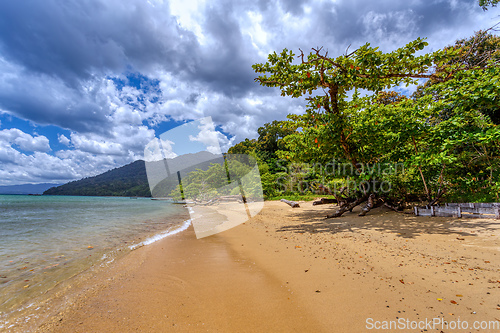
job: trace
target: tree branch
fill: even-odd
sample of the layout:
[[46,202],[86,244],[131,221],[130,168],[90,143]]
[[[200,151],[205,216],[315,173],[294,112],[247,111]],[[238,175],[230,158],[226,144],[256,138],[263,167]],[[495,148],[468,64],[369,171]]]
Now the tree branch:
[[275,80],[270,80],[272,81],[267,80],[263,80],[259,78],[256,78],[255,80],[261,83],[268,84],[274,84],[284,87],[282,86],[286,86],[286,84]]

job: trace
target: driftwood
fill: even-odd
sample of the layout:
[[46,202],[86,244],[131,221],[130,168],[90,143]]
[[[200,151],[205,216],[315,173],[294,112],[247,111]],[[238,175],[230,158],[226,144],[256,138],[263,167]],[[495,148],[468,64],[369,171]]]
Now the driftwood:
[[352,211],[353,208],[360,204],[368,199],[368,194],[366,194],[361,197],[349,203],[342,205],[336,213],[327,216],[326,218],[332,218],[339,217],[344,213],[347,211]]
[[427,207],[430,207],[436,205],[439,200],[441,199],[442,195],[446,193],[446,189],[444,190],[439,189],[437,194],[436,197],[427,204]]
[[404,209],[405,208],[400,205],[394,206],[395,205],[387,202],[386,201],[383,205],[389,209],[390,209],[396,212],[406,214],[415,214],[412,212],[405,212]]
[[241,195],[227,195],[225,196],[221,196],[218,198],[222,201],[236,201],[241,200]]
[[214,198],[212,199],[207,201],[195,200],[194,204],[204,206],[210,205],[219,204],[220,202],[219,198]]
[[300,208],[300,206],[297,202],[284,199],[282,199],[279,201],[287,203],[289,205],[293,208],[297,208],[296,207]]
[[246,197],[241,195],[228,195],[224,196],[221,196],[213,198],[209,200],[203,200],[195,199],[194,202],[195,204],[204,206],[218,204],[222,202],[233,202],[246,203],[247,201]]
[[327,204],[336,203],[338,202],[337,199],[322,198],[318,200],[313,202],[313,205],[318,205]]
[[348,188],[346,187],[342,187],[338,193],[336,192],[333,193],[337,201],[337,202],[341,207],[344,203],[345,204],[348,202],[348,198],[347,198],[343,196],[343,192]]

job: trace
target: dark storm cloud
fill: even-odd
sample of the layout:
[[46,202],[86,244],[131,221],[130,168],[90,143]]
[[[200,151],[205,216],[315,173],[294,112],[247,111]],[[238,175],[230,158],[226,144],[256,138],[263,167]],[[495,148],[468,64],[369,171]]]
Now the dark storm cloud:
[[307,3],[309,1],[303,1],[295,0],[289,1],[285,0],[281,0],[277,2],[279,3],[279,5],[283,8],[284,12],[289,13],[295,16],[301,16],[304,12],[304,10],[303,5]]
[[[473,19],[470,13],[482,11],[474,1],[398,1],[344,0],[335,2],[281,1],[240,2],[227,0],[207,3],[201,24],[208,45],[201,46],[194,33],[180,26],[170,12],[168,4],[150,3],[142,1],[98,1],[27,0],[22,2],[4,1],[0,3],[0,55],[8,61],[22,66],[27,73],[38,73],[61,79],[63,83],[81,93],[82,81],[105,75],[118,75],[128,70],[151,73],[160,68],[187,81],[200,83],[209,91],[218,92],[237,99],[259,88],[254,82],[255,74],[251,68],[252,63],[266,60],[257,55],[249,36],[242,33],[245,23],[242,19],[248,10],[260,12],[264,16],[263,27],[274,36],[268,45],[277,50],[287,47],[297,52],[299,47],[307,50],[316,46],[324,46],[337,53],[352,43],[354,48],[368,41],[379,45],[380,34],[399,36],[407,43],[407,37],[430,36],[444,27],[463,26]],[[15,103],[14,95],[1,103],[3,108],[29,118],[30,113],[44,108],[22,108],[25,103]],[[291,31],[282,21],[282,15],[291,15],[291,22],[309,18],[309,23],[297,31]],[[38,121],[42,114],[33,114],[32,120]]]
[[87,103],[80,101],[76,104],[67,102],[59,103],[40,95],[6,95],[0,92],[0,107],[5,110],[15,110],[12,114],[22,119],[27,119],[35,123],[42,125],[55,125],[64,128],[68,128],[82,133],[91,132],[102,134],[106,134],[111,125],[110,121],[106,118],[100,107],[94,103]]
[[[344,0],[333,5],[333,12],[322,8],[321,23],[329,27],[330,34],[337,43],[348,44],[353,41],[377,43],[384,42],[379,39],[366,39],[373,37],[370,28],[379,27],[385,34],[405,34],[409,32],[413,33],[413,38],[429,36],[448,27],[463,27],[468,25],[473,18],[471,12],[480,12],[481,10],[475,2],[463,0],[454,2],[445,0],[439,1],[392,1]],[[374,25],[369,25],[370,17],[378,19]]]
[[201,95],[200,93],[192,93],[185,99],[185,103],[188,104],[196,105]]
[[252,47],[247,37],[243,36],[241,32],[241,23],[238,16],[241,15],[238,11],[241,7],[233,5],[232,1],[225,1],[218,4],[211,4],[206,10],[204,14],[205,20],[202,24],[205,33],[209,39],[209,47],[205,47],[199,54],[198,64],[190,74],[190,79],[208,84],[210,90],[223,93],[228,96],[233,97],[241,97],[254,87],[254,73],[251,67],[255,59],[255,51]]
[[[249,42],[241,35],[238,9],[231,2],[211,4],[206,10],[203,28],[211,44],[202,50],[194,33],[182,28],[171,14],[168,3],[152,5],[143,1],[107,1],[91,0],[83,2],[76,1],[49,0],[45,1],[27,0],[23,2],[5,1],[0,3],[0,58],[18,67],[16,73],[8,73],[10,91],[3,86],[0,95],[0,108],[20,117],[42,124],[50,123],[76,131],[104,131],[109,125],[105,118],[107,110],[84,89],[89,82],[107,77],[119,76],[128,71],[134,71],[154,76],[158,68],[182,80],[202,85],[205,91],[218,92],[231,97],[241,97],[254,87],[254,74],[250,66],[254,63],[254,51]],[[35,80],[39,82],[37,89],[23,90],[24,82]],[[45,78],[49,78],[44,91],[41,85]],[[60,98],[61,90],[72,98]]]
[[0,51],[3,57],[24,66],[28,70],[60,77],[68,83],[74,83],[80,79],[87,79],[93,74],[107,73],[115,71],[121,72],[128,66],[133,66],[140,70],[145,70],[153,64],[159,64],[174,72],[188,65],[191,60],[187,51],[197,48],[197,43],[192,33],[182,30],[170,14],[167,5],[156,8],[141,1],[99,1],[27,0],[22,2],[16,1],[0,1]]
[[170,14],[168,5],[152,5],[142,1],[97,1],[28,0],[24,1],[0,1],[0,108],[19,117],[41,124],[52,124],[75,131],[104,133],[111,129],[107,101],[97,96],[96,91],[106,77],[118,76],[127,71],[152,73],[159,68],[175,74],[195,65],[193,56],[197,53],[198,43],[193,33],[182,29]]
[[[428,37],[439,44],[435,48],[443,47],[443,31],[454,31],[455,35],[463,33],[463,38],[473,34],[472,26],[477,26],[481,24],[477,21],[478,15],[484,14],[475,0],[400,1],[386,0],[379,1],[367,0],[341,0],[339,1],[310,1],[292,2],[294,10],[290,10],[291,6],[289,2],[272,3],[261,9],[266,30],[275,34],[274,44],[278,51],[285,47],[297,52],[299,47],[307,51],[312,47],[323,46],[331,51],[330,55],[335,56],[343,53],[348,45],[352,44],[351,50],[367,42],[390,49],[395,49],[418,37]],[[300,22],[300,27],[294,30],[283,25],[281,19],[277,14],[280,10],[285,14],[292,14],[291,22]]]

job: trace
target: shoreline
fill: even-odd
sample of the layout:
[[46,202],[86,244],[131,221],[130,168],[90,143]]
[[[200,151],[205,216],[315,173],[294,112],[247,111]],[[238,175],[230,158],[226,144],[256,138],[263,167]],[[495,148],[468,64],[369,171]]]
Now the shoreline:
[[[38,275],[29,276],[25,283],[14,281],[19,285],[18,292],[14,293],[16,285],[12,285],[5,295],[18,303],[0,315],[0,332],[6,331],[21,332],[34,331],[39,325],[65,308],[67,303],[79,297],[87,291],[90,279],[94,281],[105,274],[106,270],[135,250],[174,234],[186,229],[190,225],[189,214],[185,212],[177,212],[160,219],[167,222],[159,223],[167,229],[158,228],[156,218],[145,220],[140,224],[152,222],[154,227],[139,228],[140,233],[117,236],[116,246],[112,247],[92,241],[88,247],[81,250],[84,256],[70,258],[64,255],[57,256],[64,259],[64,262],[40,268],[32,264],[32,268],[29,273]],[[25,267],[17,270],[23,272],[29,271]]]
[[[87,291],[70,306],[42,325],[37,332],[95,332],[162,331],[173,330],[186,331],[201,330],[244,331],[253,332],[265,329],[281,332],[316,330],[316,324],[307,318],[306,311],[294,300],[294,296],[286,290],[271,276],[251,262],[235,255],[234,250],[221,238],[216,236],[205,239],[196,239],[192,225],[188,230],[164,239],[132,252],[99,278],[101,285]],[[290,319],[288,315],[294,315],[296,319]],[[253,315],[249,321],[248,313]]]
[[500,244],[500,226],[495,220],[466,220],[407,216],[382,209],[373,210],[370,215],[359,217],[353,213],[337,219],[324,220],[324,216],[333,209],[330,205],[314,206],[310,203],[301,203],[302,208],[294,209],[280,202],[267,202],[262,212],[244,224],[220,234],[197,240],[191,226],[188,230],[133,251],[113,265],[110,270],[88,281],[95,286],[85,291],[74,303],[42,325],[39,332],[157,331],[161,330],[190,331],[319,331],[354,332],[367,331],[368,318],[378,322],[404,320],[416,321],[437,318],[449,322],[459,319],[471,324],[476,321],[500,322],[500,312],[497,305],[500,295],[499,266]]

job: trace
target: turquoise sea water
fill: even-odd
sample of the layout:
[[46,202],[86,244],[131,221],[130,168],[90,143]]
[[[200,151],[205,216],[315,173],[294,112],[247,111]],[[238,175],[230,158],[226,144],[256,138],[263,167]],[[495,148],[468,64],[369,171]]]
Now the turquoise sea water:
[[9,327],[9,319],[14,312],[31,307],[36,308],[37,302],[43,300],[43,296],[59,283],[76,275],[92,266],[113,261],[118,255],[167,235],[182,227],[186,227],[188,216],[186,208],[163,201],[157,201],[145,198],[89,197],[0,195],[0,329]]

